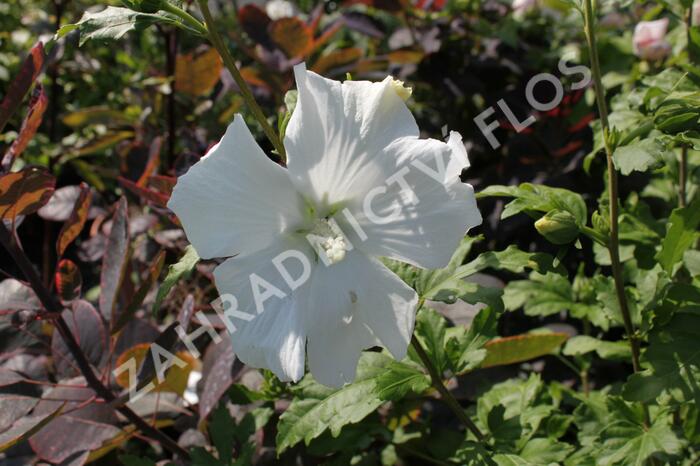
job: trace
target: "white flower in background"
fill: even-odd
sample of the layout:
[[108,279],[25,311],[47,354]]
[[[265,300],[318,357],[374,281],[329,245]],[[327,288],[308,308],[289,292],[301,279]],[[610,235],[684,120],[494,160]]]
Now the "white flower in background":
[[651,61],[656,61],[664,58],[671,52],[671,45],[667,42],[665,38],[669,22],[668,17],[653,21],[643,21],[638,23],[635,28],[633,38],[633,48],[634,54],[643,59]]
[[265,10],[268,16],[273,20],[278,20],[278,19],[296,16],[297,12],[296,7],[290,2],[286,0],[272,0],[267,2],[265,6]]
[[199,403],[199,397],[197,391],[197,386],[202,378],[202,372],[194,370],[189,373],[186,389],[183,394],[184,400],[190,405],[195,405]]
[[538,5],[538,0],[514,0],[511,6],[515,15],[518,16],[523,16],[528,12],[532,11],[536,9]]
[[700,26],[700,0],[696,0],[693,2],[691,18],[692,22],[692,26]]
[[306,354],[312,375],[323,384],[336,387],[353,380],[361,350],[381,344],[398,359],[404,358],[412,335],[417,301],[417,294],[378,260],[382,255],[428,269],[445,266],[466,231],[482,222],[471,185],[460,183],[459,172],[470,164],[459,134],[452,132],[447,143],[432,139],[419,139],[419,128],[390,77],[379,83],[329,80],[307,71],[302,63],[294,68],[299,97],[283,141],[288,155],[287,170],[265,157],[241,117],[237,115],[221,140],[177,182],[169,206],[180,219],[191,243],[202,258],[230,257],[213,272],[220,294],[235,296],[239,313],[231,319],[236,328],[232,335],[233,352],[249,366],[271,369],[280,379],[297,381],[304,375]]

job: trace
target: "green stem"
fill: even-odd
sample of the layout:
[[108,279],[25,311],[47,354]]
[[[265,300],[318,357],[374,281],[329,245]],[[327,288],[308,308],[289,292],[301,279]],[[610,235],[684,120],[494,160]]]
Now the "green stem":
[[286,162],[286,152],[281,140],[266,118],[235,63],[233,58],[219,33],[217,32],[213,18],[207,4],[207,0],[197,0],[207,27],[207,36],[209,40],[219,53],[225,65],[235,80],[248,107],[279,155],[283,163]]
[[[607,246],[610,254],[612,271],[617,298],[631,349],[633,369],[635,373],[640,371],[640,350],[638,338],[635,331],[627,301],[622,274],[622,268],[619,255],[618,200],[618,181],[613,159],[613,151],[610,141],[610,128],[608,118],[608,112],[602,80],[595,31],[595,20],[593,9],[592,0],[584,0],[584,18],[586,38],[590,56],[591,68],[597,105],[600,117],[607,162],[608,190],[609,195],[610,235]],[[645,418],[649,417],[645,408]]]
[[204,37],[208,37],[208,32],[207,27],[194,17],[184,10],[170,3],[166,0],[163,0],[160,5],[160,9],[176,16],[183,20],[183,22],[191,29]]
[[598,243],[603,246],[607,247],[608,243],[608,238],[603,234],[587,226],[581,226],[580,231],[590,238]]
[[681,155],[679,167],[679,206],[683,208],[687,206],[687,196],[686,192],[687,180],[687,168],[688,148],[684,144],[681,150]]
[[476,425],[467,415],[459,403],[444,385],[442,379],[441,375],[432,363],[424,348],[414,335],[411,340],[411,344],[425,367],[429,372],[434,388],[440,393],[443,400],[451,409],[462,423],[473,433],[478,440],[486,445],[484,435]]

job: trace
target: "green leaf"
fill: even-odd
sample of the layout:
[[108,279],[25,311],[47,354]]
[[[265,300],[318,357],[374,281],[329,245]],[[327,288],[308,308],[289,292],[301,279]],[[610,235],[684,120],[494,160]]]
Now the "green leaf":
[[506,205],[501,216],[503,220],[520,212],[533,213],[546,213],[552,210],[562,210],[571,213],[580,225],[585,225],[587,220],[587,210],[585,202],[580,194],[565,189],[527,183],[523,183],[518,186],[506,186],[496,185],[490,186],[480,192],[477,197],[496,196],[501,197],[514,197],[515,199]]
[[693,277],[697,277],[700,273],[700,251],[696,250],[687,250],[683,255],[683,261],[686,268],[690,273]]
[[611,342],[602,340],[586,335],[578,335],[569,339],[562,351],[563,354],[569,356],[578,356],[594,352],[596,352],[600,358],[608,360],[628,361],[631,356],[631,350],[628,342],[624,341]]
[[674,209],[669,219],[670,226],[663,240],[660,251],[656,256],[656,258],[669,275],[673,275],[674,266],[683,259],[683,254],[694,242],[698,234],[698,227],[700,224],[700,197],[686,207]]
[[532,273],[529,280],[520,280],[512,281],[505,287],[504,302],[507,310],[515,310],[523,307],[527,315],[536,316],[547,316],[565,311],[573,307],[574,302],[573,291],[569,280],[563,276],[551,273],[544,275]]
[[158,290],[152,311],[154,315],[158,312],[163,301],[170,291],[173,286],[180,280],[188,279],[200,259],[197,253],[192,245],[188,245],[183,255],[178,262],[169,266],[167,274],[162,284]]
[[692,313],[679,312],[664,326],[653,329],[649,337],[649,346],[643,356],[650,366],[643,372],[632,375],[624,386],[623,393],[625,400],[647,402],[654,399],[664,391],[670,392],[675,398],[683,400],[700,399],[700,390],[697,385],[700,378],[700,315]]
[[527,461],[536,464],[543,464],[559,463],[563,462],[574,449],[571,445],[548,438],[532,438],[523,448],[519,453],[520,457]]
[[95,13],[87,11],[77,23],[62,26],[56,34],[56,38],[60,38],[76,29],[80,31],[80,46],[92,39],[119,39],[129,32],[135,30],[140,30],[157,22],[161,22],[176,25],[180,24],[175,18],[162,13],[144,13],[136,12],[127,8],[109,6],[103,10]]
[[486,356],[481,365],[483,368],[522,362],[548,355],[566,341],[568,335],[564,333],[530,333],[521,335],[500,338],[489,341],[485,346],[487,352]]
[[684,445],[669,426],[662,420],[657,421],[647,430],[641,425],[624,420],[619,420],[606,427],[602,435],[609,438],[603,443],[603,449],[598,460],[599,465],[645,466],[647,459],[656,453],[664,452],[672,455],[680,453]]
[[499,311],[503,310],[502,289],[485,287],[476,283],[465,281],[464,279],[487,268],[510,271],[516,273],[520,273],[527,269],[531,269],[543,272],[554,270],[553,257],[543,253],[528,253],[520,250],[513,245],[502,251],[491,251],[483,253],[467,264],[461,265],[474,243],[480,239],[467,237],[463,241],[446,268],[434,270],[424,270],[396,261],[384,259],[385,265],[393,271],[418,293],[421,298],[440,302],[453,303],[460,299],[470,304],[483,303]]
[[480,365],[486,356],[486,350],[482,347],[491,339],[497,335],[498,312],[491,308],[484,308],[475,316],[468,330],[461,326],[447,329],[446,338],[446,353],[453,373],[457,374],[461,374],[474,369]]
[[293,389],[296,395],[289,407],[281,417],[278,425],[277,450],[279,454],[303,440],[307,444],[327,430],[336,438],[344,426],[359,422],[388,400],[403,396],[412,389],[422,391],[430,385],[427,376],[411,366],[394,361],[390,356],[380,353],[366,352],[361,356],[358,366],[356,378],[353,383],[336,390],[317,384],[309,374]]
[[616,148],[613,154],[613,159],[616,169],[620,171],[623,175],[628,175],[633,171],[638,171],[643,172],[660,166],[663,160],[662,155],[665,150],[665,145],[656,139],[645,139],[622,147]]
[[220,404],[218,408],[213,412],[209,424],[209,434],[213,444],[217,448],[219,458],[223,463],[228,464],[231,462],[236,431],[236,424],[229,412],[225,404]]
[[422,308],[418,313],[415,325],[415,335],[421,343],[431,361],[440,374],[444,371],[447,363],[447,356],[445,353],[445,337],[447,324],[445,318],[440,315],[437,311],[427,308]]

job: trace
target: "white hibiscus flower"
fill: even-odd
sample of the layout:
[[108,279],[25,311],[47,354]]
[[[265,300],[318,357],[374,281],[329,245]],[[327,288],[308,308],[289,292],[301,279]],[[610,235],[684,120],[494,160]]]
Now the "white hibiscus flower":
[[191,243],[202,258],[230,257],[214,270],[216,284],[221,295],[235,295],[234,307],[227,310],[231,319],[233,349],[242,362],[254,367],[271,369],[281,380],[297,381],[304,375],[306,354],[311,372],[318,382],[336,387],[353,380],[361,350],[375,346],[385,346],[397,360],[405,357],[413,330],[418,295],[380,262],[377,257],[389,257],[424,268],[438,268],[446,265],[466,231],[482,222],[471,186],[460,182],[459,174],[469,163],[460,135],[453,131],[447,143],[432,139],[420,139],[417,124],[401,97],[408,94],[390,77],[379,83],[360,81],[335,82],[307,71],[302,63],[294,68],[299,97],[288,127],[284,142],[288,157],[287,169],[268,159],[252,136],[241,117],[237,116],[220,141],[178,181],[168,205],[179,217]]

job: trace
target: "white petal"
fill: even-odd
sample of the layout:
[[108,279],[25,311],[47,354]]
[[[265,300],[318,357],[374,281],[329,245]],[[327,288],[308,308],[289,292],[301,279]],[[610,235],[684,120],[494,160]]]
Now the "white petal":
[[321,264],[315,268],[308,291],[309,300],[306,329],[308,338],[309,364],[314,377],[323,384],[337,386],[354,378],[356,364],[362,349],[378,345],[386,347],[398,360],[404,358],[413,331],[417,301],[416,293],[381,263],[355,250],[348,253],[344,260],[328,267]]
[[370,255],[390,257],[421,267],[433,269],[445,266],[464,235],[469,229],[480,224],[482,219],[476,204],[473,188],[459,181],[460,170],[469,164],[458,133],[453,132],[448,143],[432,139],[402,138],[389,145],[381,156],[397,161],[396,178],[389,177],[385,193],[349,204],[348,209],[365,234],[361,236],[343,214],[335,217],[353,244]]
[[178,216],[190,241],[201,257],[206,258],[231,256],[243,252],[259,250],[271,243],[281,232],[298,224],[302,219],[300,199],[289,178],[287,171],[267,158],[255,141],[240,115],[236,115],[222,139],[183,176],[179,178],[168,205]]
[[297,104],[286,131],[285,144],[288,154],[288,167],[292,178],[298,189],[318,204],[334,204],[365,193],[368,188],[383,182],[395,167],[394,161],[385,159],[381,151],[396,138],[419,135],[415,120],[403,101],[392,87],[390,77],[379,83],[363,81],[347,81],[343,83],[326,79],[305,69],[303,63],[294,68],[299,96]]
[[[298,381],[304,374],[306,331],[301,313],[305,311],[298,303],[307,301],[299,298],[307,284],[292,290],[280,272],[275,266],[272,259],[289,250],[299,251],[309,259],[309,264],[313,263],[313,253],[304,242],[283,241],[264,250],[231,258],[215,269],[214,274],[217,287],[224,301],[223,305],[226,312],[231,308],[227,295],[235,296],[237,303],[236,310],[243,314],[229,314],[230,320],[236,327],[231,336],[234,351],[241,361],[253,367],[270,369],[282,380]],[[290,259],[283,263],[293,280],[303,276],[303,267],[298,259]],[[258,291],[257,304],[253,289]]]
[[309,367],[313,376],[319,383],[331,387],[338,388],[347,383],[351,383],[355,378],[357,364],[363,348],[374,346],[377,342],[369,330],[361,324],[352,322],[345,325],[314,336],[308,340],[308,347]]

